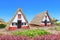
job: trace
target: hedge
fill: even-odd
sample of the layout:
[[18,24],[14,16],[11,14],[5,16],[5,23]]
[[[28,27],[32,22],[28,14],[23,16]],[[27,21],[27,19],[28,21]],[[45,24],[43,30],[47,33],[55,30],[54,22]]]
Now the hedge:
[[3,28],[7,27],[6,26],[5,24],[0,24],[0,29]]

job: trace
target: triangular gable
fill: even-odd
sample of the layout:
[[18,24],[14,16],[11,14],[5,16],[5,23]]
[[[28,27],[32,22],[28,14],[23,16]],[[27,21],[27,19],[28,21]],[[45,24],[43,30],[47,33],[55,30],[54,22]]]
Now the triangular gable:
[[20,12],[23,16],[27,24],[28,24],[28,22],[25,16],[20,8],[19,7],[17,11],[16,12],[16,13],[11,20],[10,23],[13,21],[18,14],[19,10]]
[[50,20],[47,14],[44,15],[46,16],[44,16],[42,21],[46,21],[44,20],[50,21]]
[[21,22],[26,22],[27,26],[28,24],[28,22],[25,16],[20,8],[18,8],[16,12],[12,18],[9,22],[9,23],[6,28],[10,26],[12,22],[17,22],[16,18],[17,19],[18,19],[17,16],[19,14],[23,15],[21,16],[22,18],[20,19],[24,21]]

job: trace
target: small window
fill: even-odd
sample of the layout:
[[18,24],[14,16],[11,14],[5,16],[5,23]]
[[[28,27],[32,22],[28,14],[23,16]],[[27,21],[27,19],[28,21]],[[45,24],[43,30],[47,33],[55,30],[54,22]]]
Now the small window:
[[44,22],[50,23],[50,21],[42,21],[42,23],[46,23]]
[[17,23],[14,24],[17,25]]
[[25,21],[24,23],[23,21],[22,25],[26,25]]
[[18,14],[18,18],[21,18],[21,14]]
[[16,25],[17,27],[17,23],[15,22],[11,24],[13,25],[11,26],[15,26]]

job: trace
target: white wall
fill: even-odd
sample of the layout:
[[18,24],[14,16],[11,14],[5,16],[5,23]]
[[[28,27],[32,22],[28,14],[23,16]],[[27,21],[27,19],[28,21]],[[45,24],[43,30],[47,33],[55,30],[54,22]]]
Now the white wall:
[[[42,21],[45,21],[45,15],[44,17]],[[50,21],[48,17],[47,15],[47,21]]]
[[[16,15],[14,21],[13,19],[12,23],[15,22],[17,23],[17,20],[19,20],[18,17],[18,15]],[[26,22],[23,16],[24,15],[21,15],[21,19],[19,19],[23,21],[21,22]],[[20,12],[18,12],[18,14],[23,14]],[[12,26],[12,24],[9,25]],[[26,23],[26,25],[27,25],[27,24]]]

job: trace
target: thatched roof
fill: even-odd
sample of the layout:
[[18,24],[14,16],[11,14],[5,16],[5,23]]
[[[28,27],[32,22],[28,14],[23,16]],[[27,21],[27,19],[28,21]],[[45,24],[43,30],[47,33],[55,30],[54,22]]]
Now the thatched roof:
[[43,19],[45,15],[47,15],[51,23],[52,23],[52,21],[48,13],[48,11],[45,11],[41,13],[36,15],[32,20],[30,23],[32,25],[40,25],[41,24]]
[[12,18],[9,22],[9,23],[6,28],[9,27],[9,26],[15,18],[19,11],[21,12],[27,24],[28,24],[28,22],[21,8],[18,8],[16,12]]

